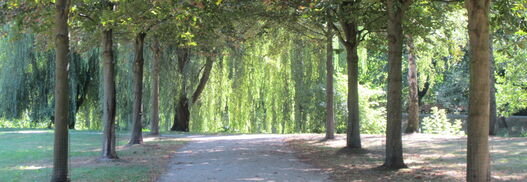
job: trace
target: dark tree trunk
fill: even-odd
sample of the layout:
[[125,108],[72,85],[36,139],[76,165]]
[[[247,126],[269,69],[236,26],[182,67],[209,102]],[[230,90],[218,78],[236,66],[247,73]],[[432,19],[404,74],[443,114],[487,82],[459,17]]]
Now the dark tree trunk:
[[134,73],[134,77],[133,81],[134,89],[133,116],[133,125],[131,138],[129,144],[143,144],[142,131],[142,98],[143,76],[144,62],[143,53],[144,39],[147,33],[139,33],[135,39],[135,50]]
[[182,94],[179,99],[178,103],[176,106],[176,114],[174,118],[174,123],[171,129],[171,131],[180,131],[187,132],[189,131],[189,127],[190,113],[188,101],[186,94]]
[[423,103],[423,101],[422,101],[428,91],[430,86],[429,77],[427,77],[426,82],[424,84],[424,88],[422,90],[418,90],[418,105],[422,105]]
[[206,60],[204,71],[197,87],[193,95],[192,96],[192,103],[196,103],[197,102],[205,87],[210,77],[210,74],[212,69],[214,58],[210,56],[208,56],[207,55]]
[[[176,115],[174,118],[174,123],[170,131],[178,131],[189,132],[190,114],[189,100],[186,96],[187,94],[183,90],[186,90],[184,85],[177,105],[176,106]],[[210,76],[213,64],[214,59],[211,57],[207,57],[206,60],[204,71],[197,87],[191,98],[192,103],[198,102],[200,96],[203,91]],[[179,68],[183,69],[184,65]],[[185,59],[184,57],[180,59]]]
[[402,123],[402,106],[401,102],[402,98],[402,59],[403,37],[403,31],[402,22],[404,15],[404,11],[409,4],[409,0],[387,0],[388,18],[388,51],[389,49],[388,58],[388,82],[387,105],[387,119],[386,142],[386,148],[385,161],[383,165],[385,168],[392,169],[398,169],[407,167],[404,163],[403,159],[401,123]]
[[416,60],[414,54],[414,45],[413,40],[411,36],[407,36],[408,54],[408,71],[409,93],[409,98],[408,121],[408,125],[406,129],[405,133],[413,133],[418,132],[419,128],[419,109],[418,88],[417,73],[417,69]]
[[490,0],[466,0],[465,3],[468,13],[468,29],[471,53],[470,68],[469,115],[468,124],[467,159],[467,173],[466,180],[470,182],[476,182],[490,181],[490,161],[488,136],[489,132],[490,90],[490,73],[489,18],[488,16],[490,4]]
[[68,57],[69,47],[68,26],[67,22],[68,18],[70,1],[66,0],[56,0],[55,7],[56,5],[55,14],[55,49],[56,53],[55,74],[55,107],[54,120],[55,126],[54,149],[53,171],[51,181],[54,182],[62,182],[69,181],[68,176],[68,116],[69,110],[68,101]]
[[494,136],[495,136],[497,131],[496,127],[498,116],[497,117],[496,99],[495,74],[494,75],[495,67],[495,62],[493,54],[492,41],[491,37],[489,41],[490,51],[489,49],[490,55],[490,59],[489,57],[490,63],[490,101],[489,122],[489,135]]
[[[187,83],[184,79],[182,82],[182,87],[178,102],[176,105],[175,110],[174,122],[170,130],[173,131],[178,131],[189,132],[189,120],[190,114],[186,90],[186,83]],[[178,47],[176,51],[177,51],[178,63],[178,69],[180,76],[184,77],[184,69],[190,60],[190,49],[186,48]]]
[[103,159],[117,159],[116,146],[115,124],[116,104],[116,97],[115,74],[115,65],[113,47],[113,31],[114,30],[111,29],[103,31],[102,35],[103,49],[104,49],[103,56],[103,112],[103,116],[102,120],[103,124],[103,143],[101,157]]
[[159,135],[159,63],[161,58],[160,51],[159,43],[157,39],[154,41],[152,46],[153,50],[154,57],[152,65],[152,112],[151,131],[150,135]]
[[333,59],[333,47],[332,43],[333,35],[331,27],[330,28],[329,23],[332,23],[330,14],[328,12],[328,21],[326,41],[326,62],[327,78],[326,98],[327,102],[326,109],[327,114],[326,121],[326,134],[325,139],[335,139],[334,132],[335,127],[334,124],[334,89],[333,80],[334,80],[333,76],[334,72]]

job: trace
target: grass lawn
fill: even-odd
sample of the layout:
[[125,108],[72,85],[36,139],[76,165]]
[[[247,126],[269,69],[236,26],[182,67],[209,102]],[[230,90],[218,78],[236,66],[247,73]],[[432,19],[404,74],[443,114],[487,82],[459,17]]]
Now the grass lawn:
[[[336,140],[324,141],[322,135],[302,135],[289,140],[288,143],[300,159],[324,169],[331,174],[333,180],[338,181],[465,181],[466,159],[466,137],[460,137],[422,134],[403,135],[403,143],[404,159],[409,168],[396,171],[390,171],[382,170],[378,167],[382,165],[384,160],[384,150],[385,137],[380,135],[362,135],[363,150],[351,150],[343,149],[346,143],[344,135],[338,135]],[[527,138],[517,138],[491,137],[491,159],[492,181],[527,181]]]
[[[70,131],[70,176],[72,181],[154,181],[165,170],[172,154],[185,143],[185,139],[156,137],[145,137],[143,145],[126,146],[129,134],[118,134],[118,155],[121,160],[110,162],[103,162],[98,160],[102,143],[101,134],[97,132]],[[53,148],[53,130],[26,130],[0,129],[0,168],[0,181],[49,181],[52,168]]]

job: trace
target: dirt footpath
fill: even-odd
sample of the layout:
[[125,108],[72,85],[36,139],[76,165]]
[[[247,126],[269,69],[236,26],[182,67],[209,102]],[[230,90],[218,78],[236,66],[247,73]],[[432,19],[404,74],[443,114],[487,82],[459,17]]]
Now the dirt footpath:
[[288,135],[275,135],[264,134],[260,135],[239,135],[217,136],[207,136],[189,135],[185,137],[193,139],[187,145],[179,150],[170,163],[167,173],[161,176],[159,182],[167,182],[176,181],[180,182],[229,181],[265,181],[270,182],[274,181],[279,182],[287,181],[294,182],[312,182],[330,181],[328,176],[322,170],[301,162],[287,147],[284,140]]

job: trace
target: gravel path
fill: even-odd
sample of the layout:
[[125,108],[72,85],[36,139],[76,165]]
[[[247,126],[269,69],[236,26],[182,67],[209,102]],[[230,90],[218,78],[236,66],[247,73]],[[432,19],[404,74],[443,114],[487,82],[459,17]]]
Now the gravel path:
[[160,182],[207,182],[217,181],[221,182],[238,181],[254,181],[281,182],[286,181],[295,182],[320,181],[324,182],[328,181],[328,175],[321,170],[299,161],[285,145],[283,141],[287,136],[285,135],[265,135],[239,135],[217,136],[205,136],[189,135],[185,137],[193,139],[186,146],[180,149],[170,163],[169,171],[160,178]]

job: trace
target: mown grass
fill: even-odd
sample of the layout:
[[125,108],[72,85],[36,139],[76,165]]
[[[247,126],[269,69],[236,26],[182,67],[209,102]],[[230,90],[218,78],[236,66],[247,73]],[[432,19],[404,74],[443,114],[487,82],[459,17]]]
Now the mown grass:
[[[96,132],[70,131],[70,168],[70,177],[72,181],[154,181],[166,168],[170,157],[176,150],[176,149],[184,144],[185,140],[183,139],[156,137],[146,137],[143,145],[126,146],[128,135],[124,134],[119,134],[117,138],[118,144],[118,154],[120,160],[108,162],[97,160],[99,159],[101,144],[101,134]],[[0,134],[0,181],[49,181],[52,168],[53,148],[53,130],[29,130],[1,129]]]

